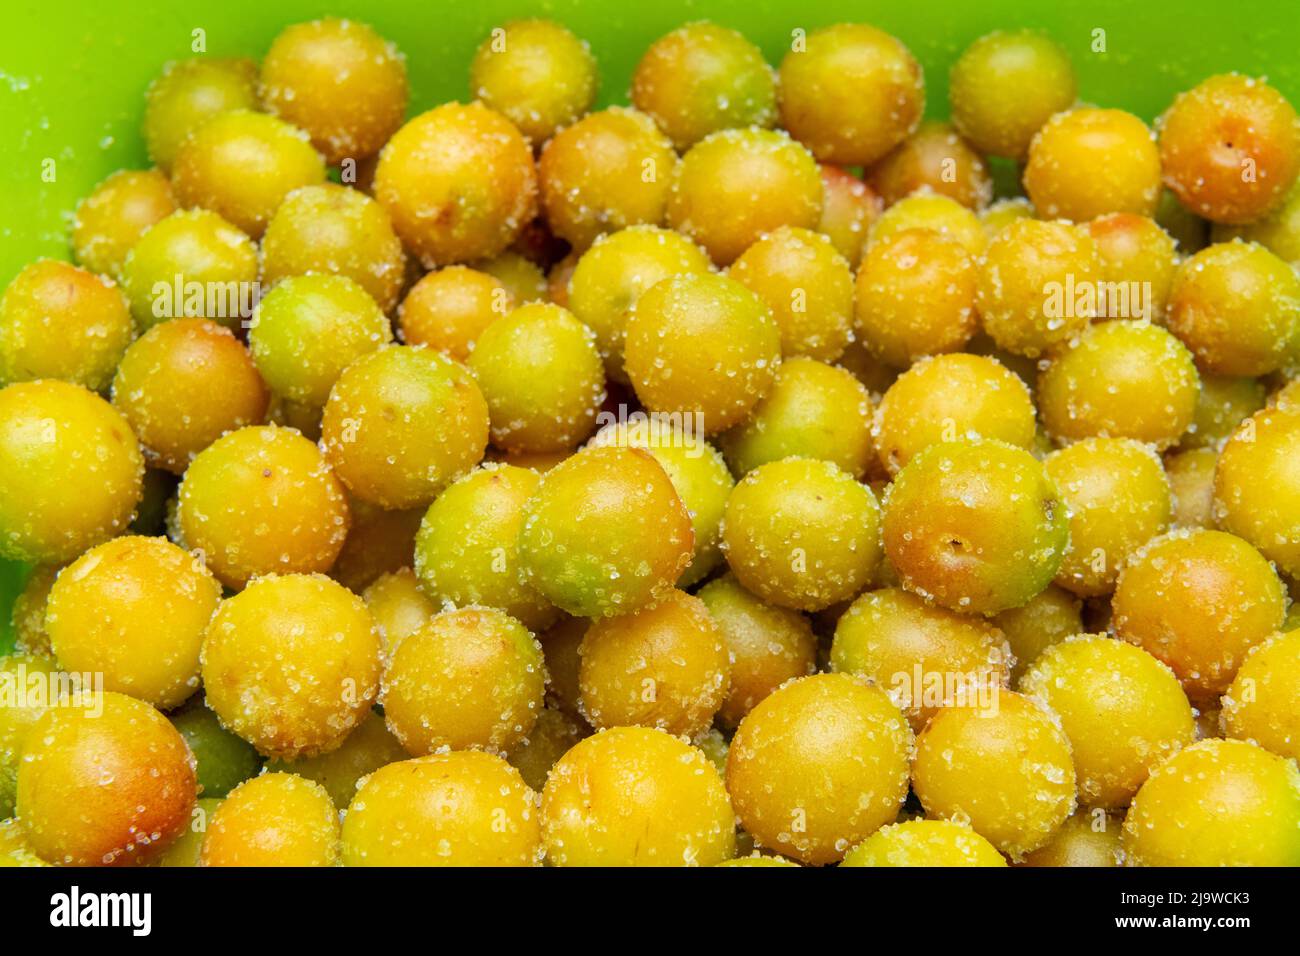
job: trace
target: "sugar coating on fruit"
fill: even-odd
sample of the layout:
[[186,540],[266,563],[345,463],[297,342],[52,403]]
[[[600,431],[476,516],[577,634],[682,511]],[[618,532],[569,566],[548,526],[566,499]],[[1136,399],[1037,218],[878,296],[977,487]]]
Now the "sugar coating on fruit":
[[612,107],[586,116],[555,135],[545,145],[537,162],[541,206],[554,233],[581,250],[589,247],[598,236],[640,224],[657,225],[663,220],[679,163],[670,143],[647,115],[624,107]]
[[529,303],[491,323],[479,337],[467,364],[488,403],[493,445],[508,452],[558,452],[571,450],[595,429],[597,412],[606,396],[605,376],[594,333],[561,306],[548,303]]
[[907,794],[912,734],[905,718],[883,690],[844,674],[819,674],[788,682],[754,707],[742,721],[731,743],[727,767],[727,786],[742,826],[759,844],[806,863],[821,865],[840,861],[851,848],[895,818]]
[[388,210],[397,234],[412,252],[428,267],[489,257],[503,251],[533,217],[537,207],[537,176],[532,154],[522,134],[507,118],[479,103],[464,105],[452,103],[437,107],[408,121],[390,138],[380,153],[374,181],[375,198]]
[[780,226],[815,228],[822,212],[823,188],[818,166],[810,151],[785,132],[753,128],[721,130],[693,145],[673,171],[666,209],[667,223],[701,245],[719,265],[730,264],[754,242]]
[[1148,866],[1295,866],[1300,860],[1300,774],[1295,763],[1240,740],[1204,740],[1185,748],[1156,768],[1135,798],[1124,821],[1121,843],[1129,865]]
[[1300,448],[1300,405],[1284,405],[1262,411],[1245,420],[1223,447],[1215,467],[1213,489],[1213,518],[1218,527],[1245,538],[1281,570],[1293,578],[1300,574],[1300,478],[1294,465]]
[[733,575],[727,574],[709,581],[697,593],[707,608],[725,642],[730,660],[730,680],[726,697],[718,713],[718,720],[725,726],[734,727],[764,698],[788,681],[815,672],[817,663],[817,642],[810,623],[800,612],[770,605],[742,587]]
[[1272,565],[1245,540],[1219,530],[1174,530],[1149,542],[1134,555],[1121,571],[1112,603],[1116,635],[1147,650],[1172,668],[1194,701],[1217,696],[1227,689],[1249,650],[1281,628],[1285,613],[1285,590]]
[[809,229],[783,226],[757,240],[728,268],[728,274],[764,300],[781,330],[782,354],[789,357],[802,355],[829,362],[839,358],[850,339],[853,305],[853,281],[849,263],[828,238]]
[[65,670],[101,675],[105,689],[128,694],[168,711],[188,699],[199,686],[199,657],[206,627],[221,600],[221,585],[202,562],[164,538],[122,536],[92,548],[62,571],[50,591],[46,619],[52,650]]
[[259,99],[266,110],[304,130],[329,165],[362,160],[377,152],[402,123],[408,97],[405,57],[396,47],[365,24],[346,19],[328,18],[288,26],[275,37],[262,63],[259,78]]
[[850,851],[840,865],[848,867],[1007,867],[1007,861],[992,844],[968,827],[946,820],[914,819],[882,828]]
[[651,454],[668,475],[690,515],[695,544],[691,561],[678,580],[678,586],[686,587],[703,580],[721,561],[721,526],[726,504],[735,482],[721,453],[701,436],[682,428],[656,426],[649,418],[622,423],[612,423],[593,436],[590,444],[643,448]]
[[958,614],[929,604],[901,588],[888,588],[867,592],[857,598],[837,621],[829,660],[833,670],[865,677],[886,690],[907,717],[914,731],[920,732],[941,707],[953,702],[976,702],[990,699],[1006,686],[1012,653],[1000,629],[977,617]]
[[580,646],[579,703],[583,715],[595,729],[632,725],[656,727],[675,735],[694,739],[707,730],[729,692],[730,666],[728,645],[705,603],[699,598],[674,589],[650,607],[629,614],[601,619],[588,628]]
[[405,283],[407,262],[402,245],[394,232],[387,212],[373,199],[355,189],[331,183],[303,187],[287,195],[270,220],[262,241],[262,279],[268,286],[288,277],[314,272],[344,276],[358,283],[386,313],[392,312]]
[[[223,603],[209,623],[201,654],[203,681],[209,706],[217,713],[223,725],[254,745],[265,756],[287,758],[323,753],[338,747],[369,710],[378,693],[381,661],[380,639],[374,621],[362,600],[321,574],[265,575]],[[313,687],[311,695],[302,693],[303,686]]]
[[17,778],[17,813],[32,848],[43,859],[62,865],[127,865],[147,862],[157,857],[184,830],[197,795],[194,761],[183,739],[162,714],[146,703],[115,692],[84,690],[58,699],[29,730]]
[[598,617],[633,611],[655,599],[674,583],[691,560],[695,540],[689,514],[665,471],[647,450],[635,448],[591,447],[580,451],[544,475],[538,489],[526,506],[519,541],[520,564],[526,582],[563,610],[579,616]]
[[44,379],[65,380],[99,392],[111,381],[112,373],[135,334],[126,298],[118,285],[112,280],[59,261],[43,259],[26,266],[10,283],[0,298],[0,384]]
[[427,347],[391,346],[361,356],[344,369],[331,389],[321,420],[321,443],[336,476],[354,497],[386,509],[409,509],[428,505],[445,486],[483,460],[489,434],[490,407],[470,370]]
[[325,164],[304,131],[273,116],[241,108],[218,114],[196,128],[180,144],[173,164],[172,181],[179,205],[186,208],[199,207],[216,212],[255,239],[260,238],[279,205],[293,190],[325,181]]
[[178,522],[187,547],[197,549],[218,578],[229,587],[241,587],[258,574],[328,572],[342,548],[349,528],[350,514],[344,490],[317,446],[292,429],[264,426],[242,428],[227,434],[198,454],[187,470],[179,492]]
[[1038,461],[1025,450],[998,441],[984,440],[936,443],[911,460],[899,473],[885,497],[882,532],[885,554],[899,575],[904,588],[954,610],[989,614],[1023,605],[1050,584],[1060,567],[1069,540],[1068,515],[1059,490]]
[[630,311],[642,294],[662,280],[678,275],[706,273],[712,269],[707,254],[698,246],[678,232],[649,225],[640,225],[602,235],[578,258],[569,285],[569,307],[577,318],[592,329],[609,378],[618,382],[628,382],[623,359],[624,332]]
[[684,150],[708,135],[723,129],[750,127],[770,128],[776,121],[776,77],[760,50],[737,31],[703,20],[674,29],[651,44],[635,67],[630,93],[633,104],[655,120],[677,149]]
[[340,857],[340,832],[337,812],[328,794],[319,784],[293,774],[270,772],[246,781],[228,795],[213,815],[202,843],[198,865],[207,867],[280,866],[325,867],[337,865]]
[[126,420],[102,398],[79,386],[52,379],[10,385],[0,390],[0,555],[13,560],[51,564],[67,563],[90,547],[126,530],[141,497],[144,464],[139,445]]
[[782,362],[771,388],[744,422],[726,431],[718,441],[733,472],[742,477],[759,466],[790,457],[800,457],[829,461],[860,480],[870,469],[875,452],[872,430],[873,403],[868,389],[847,370],[811,358],[799,357]]
[[639,727],[620,727],[602,731],[576,744],[552,768],[541,798],[542,833],[548,861],[554,866],[711,866],[735,856],[735,817],[720,775],[704,753],[661,730]]
[[1015,861],[1043,845],[1075,809],[1076,779],[1070,744],[1055,715],[1033,699],[1013,692],[1001,692],[993,708],[976,704],[946,707],[935,716],[917,740],[913,769],[913,787],[928,815],[964,822]]
[[1070,742],[1081,804],[1121,810],[1131,799],[1161,760],[1194,741],[1193,711],[1173,671],[1145,651],[1102,634],[1074,636],[1043,651],[1018,684],[1021,692],[1038,698],[1057,715]]
[[728,500],[721,541],[728,564],[741,584],[774,605],[815,612],[852,596],[869,582],[882,556],[879,542],[880,508],[872,490],[830,462],[794,457],[766,464],[748,473],[737,485]]
[[439,613],[400,642],[384,667],[382,702],[388,727],[411,755],[421,756],[446,750],[481,749],[496,753],[507,752],[529,733],[543,705],[545,666],[541,646],[522,624],[501,611],[476,606]]

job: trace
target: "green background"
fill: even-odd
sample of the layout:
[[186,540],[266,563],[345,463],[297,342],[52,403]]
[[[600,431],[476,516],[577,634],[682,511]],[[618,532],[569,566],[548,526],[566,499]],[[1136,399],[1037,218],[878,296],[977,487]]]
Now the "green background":
[[[1296,64],[1300,31],[1300,3],[1253,0],[1095,0],[1083,4],[1052,0],[670,0],[389,0],[385,2],[329,2],[325,0],[237,0],[104,2],[100,0],[9,0],[0,34],[0,283],[7,283],[23,264],[40,255],[66,256],[66,224],[75,201],[106,175],[121,167],[145,165],[139,133],[143,89],[167,60],[191,55],[192,31],[204,30],[207,55],[261,55],[284,24],[328,14],[364,20],[398,43],[409,59],[413,113],[468,94],[467,66],[475,47],[494,25],[514,16],[546,16],[560,20],[590,42],[602,68],[602,103],[625,101],[630,74],[640,54],[653,39],[685,21],[707,18],[737,28],[759,45],[775,65],[789,46],[792,31],[843,21],[868,21],[901,37],[926,68],[929,114],[945,116],[947,67],[968,42],[995,27],[1031,27],[1046,30],[1068,49],[1078,70],[1081,99],[1130,109],[1150,120],[1167,106],[1174,94],[1210,74],[1234,69],[1266,76],[1294,102],[1300,102],[1300,68]],[[22,570],[0,561],[0,651],[7,645],[8,609]],[[55,160],[56,181],[42,182],[42,162]],[[1105,31],[1105,53],[1092,51],[1097,30]]]

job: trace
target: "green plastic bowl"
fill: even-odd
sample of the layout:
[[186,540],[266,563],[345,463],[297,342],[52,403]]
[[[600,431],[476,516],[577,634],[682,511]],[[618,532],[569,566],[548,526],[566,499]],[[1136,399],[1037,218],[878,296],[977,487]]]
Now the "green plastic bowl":
[[[407,54],[414,114],[443,101],[468,98],[467,65],[476,46],[499,22],[524,15],[555,18],[589,41],[602,69],[601,103],[624,101],[634,63],[652,40],[683,22],[707,18],[738,29],[759,45],[775,65],[789,46],[793,32],[843,21],[866,21],[894,33],[910,47],[926,69],[929,115],[946,116],[947,68],[967,43],[992,29],[1026,27],[1047,31],[1066,47],[1075,61],[1082,100],[1129,109],[1151,120],[1168,105],[1175,93],[1214,73],[1235,70],[1265,76],[1294,102],[1300,102],[1296,55],[1300,16],[1284,2],[1200,0],[1145,4],[1114,0],[1064,5],[1057,0],[894,0],[659,0],[645,4],[611,0],[387,0],[367,3],[295,0],[182,3],[172,0],[18,0],[9,4],[0,38],[0,136],[5,158],[0,165],[0,283],[6,283],[27,262],[39,256],[67,257],[67,220],[78,199],[103,177],[120,168],[146,165],[139,129],[145,88],[166,61],[192,55],[192,43],[200,36],[209,55],[261,55],[283,25],[324,15],[345,16],[369,22]],[[25,569],[0,561],[0,653],[8,647],[10,606]]]

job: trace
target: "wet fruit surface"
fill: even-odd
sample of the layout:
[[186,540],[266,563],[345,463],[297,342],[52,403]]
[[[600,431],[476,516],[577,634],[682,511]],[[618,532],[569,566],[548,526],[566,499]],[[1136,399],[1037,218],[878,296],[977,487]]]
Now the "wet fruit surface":
[[108,403],[78,385],[44,380],[0,388],[0,553],[9,558],[44,563],[62,563],[127,528],[142,492],[143,457],[128,424]]
[[513,768],[494,755],[474,752],[453,752],[391,763],[369,776],[350,805],[342,832],[343,864],[351,866],[535,866],[541,855],[539,818],[534,795]]
[[678,585],[685,587],[703,580],[721,561],[721,526],[727,502],[735,482],[721,453],[699,435],[684,428],[655,428],[647,421],[613,424],[603,429],[593,437],[591,444],[642,448],[649,452],[665,471],[690,515],[694,540],[694,549],[691,562],[678,578]]
[[441,493],[424,515],[415,544],[415,571],[422,589],[434,603],[461,606],[480,605],[502,609],[531,629],[540,630],[554,622],[558,611],[524,580],[519,562],[519,533],[523,525],[525,507],[542,480],[535,471],[507,464],[489,465],[464,476]]
[[742,826],[762,845],[809,864],[838,862],[861,839],[895,817],[907,793],[908,755],[913,737],[905,719],[883,691],[842,674],[808,676],[785,684],[757,705],[741,723],[732,742],[727,763],[727,786]]
[[730,682],[718,718],[724,725],[735,726],[763,699],[789,680],[812,673],[816,666],[817,641],[807,620],[797,612],[768,605],[740,586],[733,576],[727,575],[707,583],[698,593],[724,640],[729,654]]
[[604,616],[635,610],[665,591],[689,563],[695,541],[689,515],[666,473],[649,452],[637,448],[587,448],[547,473],[526,508],[518,547],[525,581],[562,609],[581,616]]
[[735,855],[735,827],[731,804],[720,776],[703,752],[658,729],[622,727],[602,731],[576,744],[553,768],[542,796],[542,826],[548,861],[558,866],[712,866]]
[[1193,700],[1223,693],[1250,650],[1281,627],[1285,611],[1285,589],[1273,568],[1260,553],[1240,538],[1216,530],[1175,531],[1152,541],[1132,557],[1120,574],[1113,603],[1117,635],[1142,647],[1172,667]]
[[1300,633],[1292,630],[1271,638],[1249,654],[1223,698],[1223,725],[1229,736],[1252,741],[1276,754],[1294,759],[1300,751],[1300,726],[1290,704],[1300,679]]
[[526,141],[508,119],[480,104],[465,106],[450,103],[409,120],[384,146],[375,175],[375,196],[390,213],[398,236],[429,266],[492,256],[508,246],[536,210],[537,181],[533,160]]
[[731,265],[728,274],[756,293],[768,306],[781,329],[782,351],[785,356],[807,356],[828,361],[838,358],[849,341],[853,298],[853,281],[848,262],[840,255],[830,240],[810,230],[791,227],[782,227],[756,241]]
[[868,350],[891,366],[906,367],[921,356],[961,350],[975,330],[977,318],[974,305],[977,274],[973,260],[960,242],[932,229],[909,229],[881,238],[871,246],[858,273],[856,292],[856,329]]
[[658,727],[676,736],[694,738],[706,730],[728,693],[730,668],[728,645],[702,600],[680,591],[672,591],[652,607],[595,622],[587,631],[580,647],[580,709],[594,728],[634,725]]
[[892,204],[919,190],[929,190],[945,195],[973,209],[981,209],[989,204],[993,193],[993,184],[983,157],[947,123],[926,122],[919,127],[914,134],[870,168],[866,175],[872,187],[887,204]]
[[1052,646],[1041,654],[1018,684],[1021,691],[1042,701],[1057,715],[1070,742],[1082,805],[1118,808],[1125,806],[1145,781],[1152,768],[1194,739],[1193,711],[1173,673],[1152,656],[1131,645],[1104,636],[1082,635]]
[[1045,588],[1059,570],[1069,538],[1068,515],[1059,491],[1040,464],[1027,452],[998,441],[950,442],[933,445],[902,469],[885,500],[882,533],[885,552],[906,589],[956,610],[988,614],[1021,605]]
[[910,460],[930,446],[939,442],[984,438],[1000,440],[1019,447],[1031,448],[1035,440],[1034,404],[1024,382],[993,358],[957,353],[918,361],[892,384],[881,399],[873,418],[873,434],[881,464],[890,475],[896,475]]
[[116,693],[87,691],[62,700],[31,727],[17,778],[17,815],[34,851],[43,859],[74,866],[140,863],[158,855],[186,826],[197,794],[193,759],[182,737],[158,711],[144,702]]
[[514,619],[499,611],[483,608],[469,608],[439,613],[402,640],[386,663],[382,699],[388,726],[410,754],[420,756],[446,749],[482,749],[494,752],[508,751],[529,733],[542,707],[545,677],[542,650],[531,633]]
[[1053,713],[1033,699],[1009,692],[1000,692],[991,704],[974,702],[945,708],[932,720],[917,741],[913,772],[913,786],[927,814],[942,818],[967,820],[972,829],[1015,860],[1043,845],[1075,807],[1075,771],[1069,742]]
[[170,172],[179,148],[191,132],[216,115],[233,110],[251,109],[256,106],[256,65],[252,60],[240,58],[203,58],[169,62],[146,91],[143,133],[150,158],[165,172]]
[[[337,747],[368,710],[378,691],[381,642],[373,620],[361,599],[322,575],[293,574],[263,577],[223,603],[209,623],[202,650],[202,673],[208,705],[227,727],[268,756],[286,758],[325,752]],[[316,688],[310,699],[296,692],[305,683]]]
[[570,281],[568,306],[577,318],[592,329],[609,377],[615,381],[626,382],[627,377],[623,367],[624,331],[632,308],[643,294],[663,279],[684,274],[708,273],[711,267],[708,257],[699,247],[679,233],[643,224],[602,236],[579,258]]
[[801,458],[788,458],[759,467],[740,480],[728,501],[723,527],[723,548],[728,564],[742,585],[775,605],[808,611],[819,610],[853,595],[869,581],[881,557],[877,539],[880,509],[873,492],[830,462]]
[[187,547],[198,549],[219,579],[229,587],[241,587],[257,574],[328,571],[342,549],[349,527],[349,510],[344,491],[316,446],[294,430],[272,426],[242,428],[225,435],[197,456],[186,472],[179,494],[178,524]]
[[1122,845],[1130,863],[1148,866],[1295,866],[1300,859],[1297,822],[1300,818],[1300,774],[1294,764],[1243,741],[1206,740],[1188,747],[1159,766],[1133,803],[1124,822]]
[[757,467],[789,457],[802,457],[827,461],[860,479],[868,470],[875,450],[871,430],[872,401],[868,390],[846,370],[807,358],[797,358],[782,362],[772,386],[745,423],[725,432],[719,442],[733,472],[742,477]]

